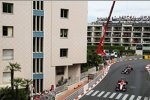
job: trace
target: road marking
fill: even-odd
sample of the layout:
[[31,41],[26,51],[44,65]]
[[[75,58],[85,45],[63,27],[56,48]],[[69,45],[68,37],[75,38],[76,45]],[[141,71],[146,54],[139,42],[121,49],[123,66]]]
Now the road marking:
[[113,98],[116,94],[117,93],[113,93],[109,98]]
[[91,96],[95,96],[99,91],[95,91]]
[[144,100],[148,100],[148,97],[145,97]]
[[123,98],[122,99],[122,100],[126,100],[126,98],[127,98],[129,94],[125,94]]
[[108,92],[102,97],[106,98],[111,92]]
[[136,100],[141,100],[142,96],[138,96]]
[[136,95],[132,95],[129,99],[129,100],[133,100],[135,96]]
[[117,99],[118,99],[124,94],[121,93],[120,92],[116,98]]
[[96,97],[99,97],[103,95],[105,91],[103,91]]
[[90,90],[92,91],[90,91],[85,95],[89,95],[95,90]]

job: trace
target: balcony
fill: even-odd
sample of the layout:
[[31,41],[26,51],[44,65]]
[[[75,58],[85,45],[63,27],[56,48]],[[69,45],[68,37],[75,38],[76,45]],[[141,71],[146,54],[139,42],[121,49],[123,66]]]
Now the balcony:
[[99,42],[100,40],[100,38],[96,38],[95,37],[94,42]]
[[123,31],[132,31],[132,27],[125,27],[124,26]]
[[94,31],[102,31],[102,27],[95,27]]
[[113,42],[120,42],[120,40],[118,39],[114,39]]
[[150,37],[150,34],[143,34],[143,37]]
[[138,34],[134,34],[133,37],[140,37],[142,36]]
[[97,32],[96,33],[95,31],[94,36],[101,36],[101,33]]
[[88,31],[93,31],[92,28],[88,28]]
[[116,37],[121,37],[121,34],[114,34],[111,36]]
[[120,29],[115,29],[112,31],[123,31]]
[[133,40],[132,43],[141,43],[141,40]]
[[88,32],[87,36],[92,36],[92,33],[90,32]]
[[104,42],[111,42],[110,39],[105,39]]
[[122,37],[131,37],[131,34],[123,34]]
[[133,31],[140,32],[143,30],[141,29],[133,29]]
[[148,32],[150,32],[150,27],[144,27],[143,31]]
[[91,42],[91,38],[89,38],[88,37],[87,42]]
[[112,28],[110,27],[108,27],[106,31],[112,31]]
[[130,43],[130,41],[128,40],[123,40],[123,43]]

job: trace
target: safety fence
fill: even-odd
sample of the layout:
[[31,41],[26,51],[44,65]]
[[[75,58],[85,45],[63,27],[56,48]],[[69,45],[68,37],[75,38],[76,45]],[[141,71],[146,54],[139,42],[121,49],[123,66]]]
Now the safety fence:
[[64,91],[68,89],[68,88],[67,84],[65,84],[63,85],[58,87],[57,86],[55,90],[56,94],[57,94]]
[[83,72],[85,73],[81,73],[80,77],[80,81],[81,80],[86,77],[88,77],[88,72]]
[[54,91],[45,90],[40,94],[38,95],[34,95],[34,96],[33,100],[55,100],[56,92]]
[[86,92],[87,90],[88,89],[94,85],[97,81],[103,78],[105,77],[103,76],[105,76],[107,71],[108,71],[109,68],[107,66],[104,71],[103,69],[100,74],[90,82],[89,83],[82,87],[78,90],[72,94],[65,98],[65,100],[74,100],[75,98],[81,94]]

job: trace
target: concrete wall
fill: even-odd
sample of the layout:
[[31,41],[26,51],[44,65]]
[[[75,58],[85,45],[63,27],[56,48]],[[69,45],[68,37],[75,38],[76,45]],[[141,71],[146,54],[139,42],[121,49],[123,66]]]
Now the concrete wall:
[[[0,84],[4,83],[2,81],[3,72],[5,69],[8,64],[9,66],[9,62],[16,62],[20,64],[22,69],[21,68],[21,72],[15,72],[15,77],[19,77],[31,79],[32,77],[32,67],[31,69],[32,61],[32,20],[31,22],[32,16],[32,6],[30,1],[23,1],[19,2],[15,1],[4,1],[9,3],[14,3],[14,7],[13,14],[9,14],[5,13],[2,12],[2,9],[0,9],[0,46]],[[3,57],[2,50],[4,49],[14,49],[14,59],[12,60],[3,60],[2,55]],[[2,26],[13,26],[14,30],[13,31],[13,37],[3,37],[2,34]],[[0,8],[2,8],[2,3],[3,1],[0,1]]]

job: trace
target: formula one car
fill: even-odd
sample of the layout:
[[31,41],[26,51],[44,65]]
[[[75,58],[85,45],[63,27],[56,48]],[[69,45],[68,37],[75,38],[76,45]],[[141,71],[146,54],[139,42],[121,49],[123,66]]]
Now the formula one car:
[[129,65],[126,67],[125,68],[121,73],[122,74],[129,74],[132,70],[133,72],[133,67],[132,69],[131,65]]
[[117,86],[115,90],[117,91],[121,91],[125,92],[127,89],[126,85],[129,83],[124,79],[122,79],[118,81]]

